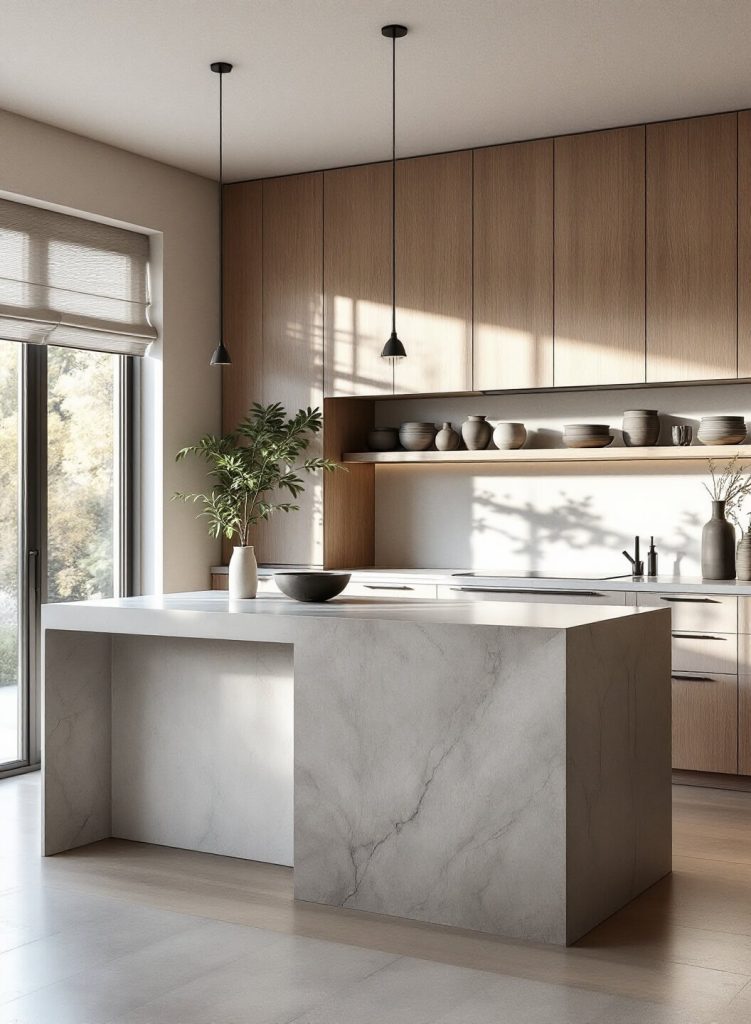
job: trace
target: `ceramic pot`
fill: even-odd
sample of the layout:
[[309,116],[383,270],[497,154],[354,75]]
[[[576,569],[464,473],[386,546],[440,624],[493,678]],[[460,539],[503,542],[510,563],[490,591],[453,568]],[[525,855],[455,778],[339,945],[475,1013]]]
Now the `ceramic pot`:
[[399,443],[399,432],[397,428],[393,427],[385,427],[383,428],[376,428],[368,432],[368,446],[371,451],[378,452],[383,452],[392,451],[396,449]]
[[251,599],[256,597],[258,584],[257,563],[253,546],[234,546],[229,565],[229,597],[234,600]]
[[743,535],[738,545],[736,555],[736,578],[741,581],[747,582],[751,581],[751,533],[747,532]]
[[483,450],[487,448],[490,442],[492,434],[492,428],[486,421],[486,416],[476,415],[474,416],[469,416],[462,425],[461,431],[464,442],[468,450]]
[[740,444],[746,439],[747,431],[745,420],[743,416],[731,415],[723,416],[708,416],[701,419],[697,434],[698,440],[705,445],[721,445]]
[[514,422],[500,422],[495,426],[492,437],[496,447],[500,450],[513,450],[521,448],[526,441],[527,433],[523,424]]
[[734,579],[736,574],[735,565],[736,532],[734,526],[725,519],[725,501],[712,501],[712,517],[704,526],[702,532],[701,563],[703,579],[718,580]]
[[399,429],[399,439],[405,450],[412,451],[423,451],[430,448],[436,435],[436,429],[434,423],[418,422],[404,422]]
[[624,412],[622,425],[623,437],[625,445],[631,447],[653,446],[657,444],[660,430],[660,423],[659,416],[656,410],[631,410]]
[[438,451],[454,451],[459,447],[461,440],[460,435],[454,430],[449,422],[444,422],[441,429],[438,432],[435,438],[435,445]]

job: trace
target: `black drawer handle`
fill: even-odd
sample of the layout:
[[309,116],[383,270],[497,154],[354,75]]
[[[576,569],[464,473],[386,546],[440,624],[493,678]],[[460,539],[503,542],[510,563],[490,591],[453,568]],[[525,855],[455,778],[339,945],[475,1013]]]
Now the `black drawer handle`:
[[707,676],[676,674],[672,674],[671,678],[675,681],[704,682],[716,682],[714,678]]
[[681,632],[673,632],[672,634],[673,638],[684,639],[709,640],[727,642],[727,637],[707,634],[701,634]]
[[547,589],[541,590],[529,588],[520,588],[516,589],[504,588],[460,587],[451,587],[451,591],[473,593],[512,594],[529,594],[547,596],[567,596],[600,597],[605,596],[601,593],[590,591],[580,591],[558,590]]
[[720,604],[719,600],[706,597],[673,597],[661,596],[659,599],[667,602],[682,603],[695,603],[716,604]]
[[415,588],[405,585],[374,585],[364,584],[366,589],[377,590],[402,591],[411,591]]

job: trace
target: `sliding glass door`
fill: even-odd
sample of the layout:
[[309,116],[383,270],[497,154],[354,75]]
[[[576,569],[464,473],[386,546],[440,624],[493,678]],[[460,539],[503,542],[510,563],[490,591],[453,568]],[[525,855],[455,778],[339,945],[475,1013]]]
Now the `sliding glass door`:
[[41,603],[112,597],[130,592],[130,421],[132,360],[127,357],[70,348],[29,346],[0,340],[0,774],[25,769],[39,762],[37,713],[39,685],[39,616]]

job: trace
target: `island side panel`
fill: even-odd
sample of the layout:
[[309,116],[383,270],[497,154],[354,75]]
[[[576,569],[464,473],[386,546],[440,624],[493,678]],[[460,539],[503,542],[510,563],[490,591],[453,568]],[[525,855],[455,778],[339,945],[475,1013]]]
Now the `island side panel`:
[[112,834],[120,838],[291,866],[293,851],[293,673],[291,644],[123,635],[113,638],[112,703]]
[[580,627],[568,631],[567,744],[567,839],[568,941],[572,943],[672,870],[670,610],[660,610]]
[[46,629],[43,634],[42,729],[42,849],[43,855],[51,855],[109,837],[111,833],[111,659],[112,637],[108,634]]
[[300,899],[539,941],[565,943],[565,644],[563,631],[491,626],[435,625],[369,620],[357,622],[329,621],[308,632],[295,649],[295,896]]

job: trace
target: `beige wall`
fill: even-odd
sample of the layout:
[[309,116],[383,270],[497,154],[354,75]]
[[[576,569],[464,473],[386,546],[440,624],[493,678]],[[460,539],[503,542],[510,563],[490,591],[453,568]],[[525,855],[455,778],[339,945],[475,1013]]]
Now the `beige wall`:
[[203,521],[196,521],[194,508],[169,501],[173,491],[200,488],[205,480],[203,467],[193,463],[174,464],[174,452],[203,433],[220,429],[221,375],[207,364],[218,332],[218,193],[214,182],[134,154],[0,110],[0,195],[145,229],[153,234],[152,251],[155,266],[152,316],[161,336],[143,363],[141,589],[145,592],[192,590],[208,587],[208,566],[219,559],[219,544],[209,539]]

